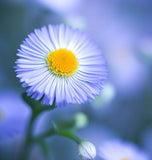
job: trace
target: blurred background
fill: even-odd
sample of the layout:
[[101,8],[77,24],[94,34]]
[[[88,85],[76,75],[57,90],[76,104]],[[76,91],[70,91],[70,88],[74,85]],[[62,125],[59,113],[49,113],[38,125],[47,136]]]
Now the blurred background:
[[[79,105],[69,106],[65,108],[58,108],[52,111],[48,111],[40,116],[35,122],[33,134],[39,134],[49,128],[51,124],[51,120],[57,121],[74,120],[78,129],[75,134],[84,139],[93,142],[97,148],[105,141],[114,138],[119,138],[128,141],[132,141],[144,150],[148,154],[152,156],[152,64],[152,0],[0,0],[0,160],[16,160],[20,153],[21,147],[23,143],[26,131],[27,124],[31,113],[30,107],[21,99],[21,93],[25,91],[17,79],[13,68],[15,64],[17,50],[24,39],[36,28],[40,28],[49,24],[54,24],[63,23],[82,30],[88,33],[97,44],[99,45],[108,64],[109,76],[105,83],[104,88],[99,96],[90,103],[83,105]],[[45,151],[38,145],[33,146],[30,150],[29,160],[75,160],[79,159],[77,153],[77,147],[75,143],[63,137],[54,136],[46,139],[45,145],[49,148]]]

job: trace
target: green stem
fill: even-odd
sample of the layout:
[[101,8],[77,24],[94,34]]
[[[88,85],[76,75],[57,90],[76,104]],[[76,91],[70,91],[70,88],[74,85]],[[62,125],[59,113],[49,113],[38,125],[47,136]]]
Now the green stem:
[[26,135],[25,142],[22,155],[21,160],[27,160],[28,158],[29,147],[31,144],[30,140],[31,142],[31,136],[32,126],[33,122],[36,117],[36,114],[34,114],[33,110],[32,113],[31,117],[29,121],[29,125],[28,126]]
[[42,107],[39,101],[37,102],[33,100],[24,93],[23,96],[24,101],[31,106],[32,112],[32,113],[27,130],[26,139],[25,137],[25,142],[23,150],[23,154],[21,156],[21,160],[26,160],[28,159],[29,151],[31,145],[36,142],[43,143],[41,142],[45,139],[44,138],[54,135],[58,135],[66,137],[74,141],[78,144],[82,141],[77,137],[78,136],[73,135],[70,131],[66,130],[59,129],[59,128],[56,124],[52,122],[53,128],[48,131],[37,137],[36,138],[32,137],[32,131],[33,123],[37,116],[44,111],[49,110],[51,110],[55,108],[55,107],[54,103],[52,106],[44,106]]
[[44,106],[39,109],[39,112],[42,112],[47,110],[51,110],[55,109],[54,105],[50,106]]
[[78,144],[83,140],[80,139],[75,135],[68,131],[63,131],[65,130],[61,131],[57,134],[65,137],[66,137],[74,141]]
[[43,139],[56,134],[55,130],[53,129],[50,130],[39,136],[34,138],[32,138],[32,141],[33,143],[42,141]]
[[43,139],[53,135],[58,135],[66,137],[74,141],[78,144],[83,140],[80,139],[76,136],[67,130],[60,130],[56,131],[54,128],[52,129],[47,132],[46,132],[43,134],[37,137],[32,139],[34,141],[32,142],[37,142],[42,140]]
[[38,115],[44,111],[54,109],[54,108],[52,105],[51,107],[49,106],[47,107],[43,107],[36,110],[37,109],[33,110],[32,109],[32,114],[30,120],[29,119],[29,124],[27,130],[25,141],[25,142],[22,155],[21,160],[27,160],[28,158],[29,147],[30,147],[32,140],[31,134],[32,130],[32,126],[34,121]]

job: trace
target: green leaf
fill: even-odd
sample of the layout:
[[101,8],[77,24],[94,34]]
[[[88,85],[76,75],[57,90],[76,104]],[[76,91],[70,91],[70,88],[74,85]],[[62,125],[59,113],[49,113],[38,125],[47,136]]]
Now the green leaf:
[[40,143],[42,149],[45,156],[46,157],[48,157],[50,152],[50,148],[47,143],[43,140],[41,140]]
[[51,121],[53,128],[57,134],[58,132],[59,134],[59,128],[55,122],[53,121]]

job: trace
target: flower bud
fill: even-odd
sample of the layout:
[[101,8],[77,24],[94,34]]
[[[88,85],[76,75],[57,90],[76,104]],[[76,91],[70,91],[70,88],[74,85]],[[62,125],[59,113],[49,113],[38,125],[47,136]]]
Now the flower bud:
[[79,129],[84,128],[88,123],[88,119],[86,115],[84,113],[80,112],[76,114],[75,113],[74,119],[76,128]]
[[78,153],[82,160],[93,160],[96,156],[96,149],[94,145],[92,143],[88,141],[82,141],[78,146]]

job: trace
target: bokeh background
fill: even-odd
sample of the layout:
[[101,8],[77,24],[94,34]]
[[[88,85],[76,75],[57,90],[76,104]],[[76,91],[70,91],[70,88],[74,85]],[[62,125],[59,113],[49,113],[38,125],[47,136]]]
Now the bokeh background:
[[[27,125],[31,112],[30,107],[21,99],[21,93],[25,91],[17,79],[13,68],[15,64],[17,50],[19,46],[29,33],[33,32],[35,28],[39,28],[51,24],[63,23],[82,30],[88,33],[92,38],[100,47],[107,61],[109,73],[108,78],[105,83],[104,88],[100,96],[90,103],[83,105],[79,105],[69,106],[65,108],[58,108],[52,111],[48,111],[40,116],[35,122],[33,134],[40,134],[49,128],[51,124],[51,120],[56,121],[63,121],[67,120],[72,121],[75,117],[79,129],[75,133],[83,139],[89,140],[95,144],[97,148],[105,141],[114,138],[119,138],[128,141],[132,141],[144,150],[148,154],[152,156],[152,64],[152,0],[0,0],[0,160],[16,160],[21,150],[25,135]],[[75,143],[63,137],[54,136],[45,140],[47,146],[45,151],[38,145],[33,146],[30,150],[30,160],[45,160],[49,159],[56,160],[75,160],[79,159],[77,152],[77,147]]]

